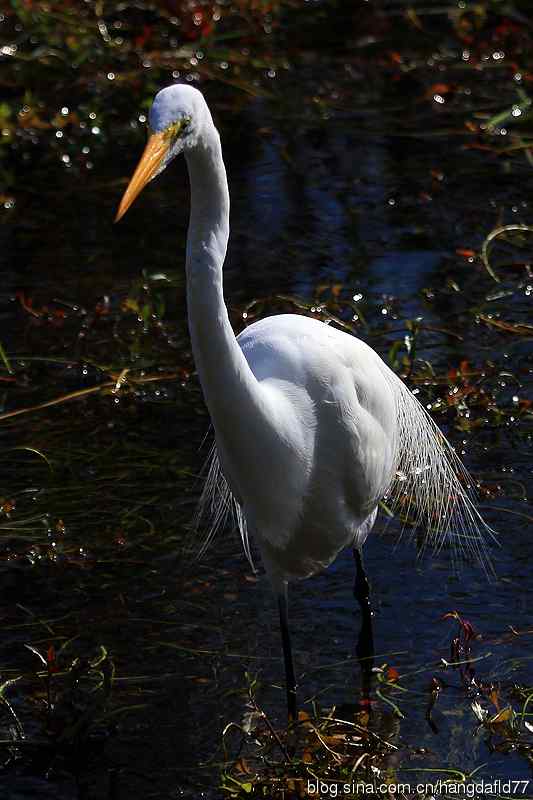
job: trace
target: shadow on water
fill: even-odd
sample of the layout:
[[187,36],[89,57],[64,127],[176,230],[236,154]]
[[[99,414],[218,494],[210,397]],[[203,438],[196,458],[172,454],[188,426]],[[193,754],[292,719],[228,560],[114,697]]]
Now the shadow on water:
[[[1,690],[0,721],[5,783],[11,800],[28,797],[81,798],[218,798],[222,729],[248,712],[246,685],[257,678],[257,700],[277,725],[285,716],[277,611],[264,577],[252,573],[233,534],[221,533],[200,563],[191,558],[191,520],[201,486],[202,442],[209,423],[194,375],[186,327],[182,270],[188,187],[183,163],[148,190],[120,229],[112,229],[113,210],[135,157],[127,140],[116,138],[82,186],[63,169],[24,186],[17,211],[2,228],[1,341],[20,378],[2,374],[3,410],[34,405],[65,393],[118,381],[125,363],[150,373],[156,363],[161,378],[115,396],[111,390],[4,422],[1,490],[2,682],[22,678]],[[446,554],[418,561],[413,547],[398,539],[400,525],[382,515],[364,550],[375,612],[375,664],[400,676],[403,691],[376,704],[384,728],[399,749],[404,770],[458,768],[466,774],[484,763],[483,777],[529,778],[532,756],[497,741],[478,725],[458,672],[446,669],[454,623],[442,616],[457,608],[483,637],[475,642],[476,675],[505,695],[512,686],[532,686],[527,631],[531,630],[533,541],[526,530],[531,521],[531,420],[525,414],[532,387],[531,340],[497,330],[482,316],[527,321],[532,309],[526,273],[513,272],[497,287],[469,251],[478,248],[500,213],[511,220],[525,215],[533,178],[510,162],[506,168],[467,149],[456,131],[463,104],[446,121],[450,136],[439,136],[439,117],[413,65],[404,114],[390,85],[389,42],[378,60],[371,51],[355,57],[306,50],[276,99],[255,98],[237,111],[219,110],[232,196],[232,235],[225,274],[226,295],[236,326],[243,325],[243,308],[258,314],[280,309],[280,297],[301,298],[309,314],[326,306],[408,376],[483,486],[484,512],[502,538],[494,557],[498,580],[490,583],[471,564],[452,575]],[[353,563],[347,552],[325,574],[291,588],[290,615],[302,708],[357,702],[359,689],[354,650],[359,621],[352,595]],[[172,286],[155,290],[146,276],[173,270]],[[104,692],[107,669],[113,686],[103,706],[94,707],[95,692]],[[426,714],[436,679],[440,687],[430,726]],[[70,731],[58,745],[57,731]]]

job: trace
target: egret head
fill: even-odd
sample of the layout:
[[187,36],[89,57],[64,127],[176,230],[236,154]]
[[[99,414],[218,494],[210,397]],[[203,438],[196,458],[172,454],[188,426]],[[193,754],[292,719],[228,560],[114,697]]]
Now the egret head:
[[173,158],[181,152],[193,148],[197,145],[204,124],[210,117],[209,111],[201,92],[188,85],[176,84],[163,89],[156,95],[149,114],[149,125],[150,135],[142,156],[123,196],[115,220],[119,221],[147,183],[163,171]]

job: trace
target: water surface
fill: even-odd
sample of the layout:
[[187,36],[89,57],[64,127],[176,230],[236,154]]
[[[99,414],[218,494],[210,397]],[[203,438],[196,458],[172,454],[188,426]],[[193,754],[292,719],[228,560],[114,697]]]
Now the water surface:
[[[74,638],[78,651],[105,644],[116,666],[115,703],[134,706],[83,754],[82,778],[76,787],[67,758],[43,768],[38,759],[11,764],[6,779],[11,797],[71,797],[216,798],[222,729],[245,712],[246,671],[260,679],[259,702],[278,724],[284,719],[284,688],[276,610],[265,579],[252,573],[234,533],[223,531],[200,563],[190,561],[182,549],[190,544],[190,523],[201,484],[197,476],[208,448],[202,445],[208,422],[195,377],[182,383],[171,381],[111,410],[108,402],[92,398],[5,424],[6,448],[24,444],[65,456],[59,475],[49,477],[45,464],[14,452],[3,459],[2,496],[17,494],[20,513],[46,513],[40,543],[57,537],[56,520],[64,518],[67,557],[54,565],[36,551],[13,561],[8,554],[22,550],[18,531],[4,530],[2,663],[10,675],[36,668],[24,642],[42,647]],[[481,323],[479,313],[498,313],[515,320],[530,319],[531,295],[515,272],[497,288],[479,262],[457,255],[458,248],[477,248],[500,215],[507,221],[526,219],[533,180],[514,160],[505,168],[484,154],[463,149],[461,136],[442,134],[438,112],[417,86],[396,96],[386,73],[359,71],[345,54],[326,56],[309,48],[301,64],[276,88],[273,99],[256,98],[236,110],[218,110],[232,199],[232,235],[225,271],[225,293],[237,326],[244,306],[255,298],[286,294],[312,302],[319,286],[339,286],[340,298],[359,297],[359,333],[387,358],[392,343],[406,334],[405,319],[422,318],[418,352],[441,375],[467,361],[478,376],[485,369],[505,410],[514,396],[531,397],[533,363],[530,340],[503,334]],[[404,767],[446,765],[469,771],[484,763],[483,777],[529,778],[530,767],[522,756],[492,752],[476,724],[457,673],[439,673],[438,660],[448,657],[454,625],[442,615],[457,608],[483,637],[475,643],[478,675],[486,682],[531,684],[530,639],[508,632],[531,629],[533,544],[528,532],[532,478],[531,436],[523,424],[488,425],[462,432],[446,410],[436,415],[478,480],[494,488],[483,506],[488,520],[501,534],[501,548],[493,553],[498,579],[490,583],[474,564],[454,575],[446,554],[418,562],[414,546],[398,541],[399,523],[380,517],[365,549],[375,611],[376,664],[392,664],[404,677],[403,720],[381,703],[382,726],[402,751]],[[175,290],[167,293],[166,325],[176,366],[192,369],[185,314],[183,265],[188,189],[184,163],[176,164],[146,191],[119,227],[112,228],[113,211],[143,143],[133,152],[129,140],[117,134],[83,183],[62,167],[47,175],[27,173],[17,211],[2,229],[2,343],[12,359],[51,353],[84,361],[83,325],[66,325],[63,336],[11,299],[23,289],[38,307],[58,300],[91,310],[104,295],[115,308],[141,274],[176,271]],[[360,686],[353,650],[359,617],[352,598],[353,563],[347,552],[324,574],[291,588],[291,620],[301,705],[356,702]],[[78,366],[70,386],[67,366],[44,367],[49,396],[81,386]],[[125,325],[116,334],[103,320],[101,354],[136,338]],[[424,719],[433,675],[447,683],[434,713],[435,733]],[[28,385],[16,396],[7,385],[3,396],[6,409],[42,401]],[[36,711],[22,693],[11,695],[30,735]],[[121,537],[132,509],[137,521],[123,542]],[[445,121],[451,130],[465,109],[463,105]],[[318,114],[312,100],[321,95],[328,113]],[[216,108],[217,85],[206,87]],[[87,365],[87,385],[98,379]]]

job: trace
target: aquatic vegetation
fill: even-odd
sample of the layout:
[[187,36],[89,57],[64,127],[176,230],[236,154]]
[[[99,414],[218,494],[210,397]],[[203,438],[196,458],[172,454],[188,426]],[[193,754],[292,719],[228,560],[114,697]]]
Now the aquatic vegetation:
[[[463,716],[475,739],[484,740],[487,747],[495,752],[518,754],[528,768],[533,758],[533,712],[527,710],[533,696],[532,687],[493,679],[490,670],[496,655],[486,648],[503,648],[513,637],[533,635],[533,631],[511,631],[490,640],[475,631],[469,622],[454,611],[443,615],[442,621],[455,620],[458,632],[452,632],[449,659],[441,656],[435,664],[414,664],[401,673],[387,662],[373,669],[378,688],[372,709],[359,707],[323,709],[314,701],[309,712],[301,710],[298,720],[289,731],[276,729],[256,701],[257,679],[248,674],[248,709],[242,722],[227,724],[224,733],[224,761],[221,767],[221,788],[226,798],[266,797],[270,798],[328,796],[359,797],[363,794],[401,794],[406,797],[432,798],[438,783],[447,783],[449,793],[470,797],[483,780],[496,786],[487,762],[466,770],[462,763],[438,763],[430,748],[411,746],[402,738],[402,720],[418,706],[426,706],[425,717],[429,728],[437,735],[440,731],[432,716],[436,707],[446,705],[448,714]],[[426,681],[425,690],[420,691],[420,675]],[[520,783],[527,789],[527,780]]]
[[[88,762],[77,796],[118,797],[146,785],[146,798],[165,797],[170,787],[190,798],[306,796],[307,780],[450,780],[464,783],[491,772],[526,775],[532,762],[530,631],[523,618],[530,606],[533,424],[531,150],[532,57],[527,2],[374,4],[363,13],[342,2],[84,2],[13,2],[1,12],[0,193],[1,231],[0,432],[2,439],[0,494],[0,563],[4,643],[1,666],[0,717],[6,782],[49,777],[58,798],[74,795],[60,783],[76,773],[75,751]],[[201,443],[208,428],[186,332],[181,263],[170,276],[159,269],[169,245],[159,234],[172,212],[164,193],[155,196],[154,215],[137,247],[138,226],[111,231],[112,214],[131,165],[129,143],[138,150],[148,98],[171,78],[201,81],[220,117],[235,184],[234,237],[226,275],[235,330],[271,313],[288,311],[310,315],[367,339],[408,383],[471,466],[488,520],[502,533],[498,583],[487,588],[471,573],[451,578],[439,561],[417,567],[432,616],[416,623],[398,614],[406,586],[400,571],[392,590],[376,574],[383,647],[400,629],[399,653],[384,653],[375,672],[376,694],[371,709],[331,707],[342,696],[353,700],[350,620],[340,619],[336,645],[321,659],[319,627],[301,634],[297,664],[308,702],[297,726],[297,753],[291,760],[279,719],[278,661],[257,657],[253,633],[269,640],[268,607],[257,576],[243,571],[239,545],[227,530],[192,574],[189,565],[195,551],[190,525],[200,488]],[[391,519],[383,506],[380,554],[389,558],[404,520]],[[346,598],[333,590],[347,572],[328,576],[335,620]]]
[[122,136],[132,136],[145,121],[144,113],[156,87],[174,80],[213,81],[239,93],[255,96],[266,93],[277,70],[289,66],[284,56],[278,57],[276,45],[271,42],[280,26],[280,16],[284,10],[304,6],[303,0],[268,3],[241,0],[237,2],[197,0],[190,2],[129,3],[92,1],[81,4],[65,0],[52,3],[13,0],[0,16],[0,30],[4,44],[0,49],[4,89],[0,112],[0,159],[5,207],[9,209],[15,182],[30,164],[55,159],[66,169],[82,172],[93,168],[96,153],[106,147],[119,128]]
[[[86,765],[87,759],[94,759],[97,739],[103,740],[106,734],[107,716],[114,677],[114,665],[105,647],[101,646],[94,652],[73,653],[80,649],[75,642],[65,641],[58,650],[51,644],[45,652],[31,645],[25,647],[35,658],[39,667],[11,675],[0,685],[0,727],[2,731],[3,770],[7,770],[22,758],[51,774],[66,762],[69,770],[79,778]],[[52,636],[52,624],[46,623]]]

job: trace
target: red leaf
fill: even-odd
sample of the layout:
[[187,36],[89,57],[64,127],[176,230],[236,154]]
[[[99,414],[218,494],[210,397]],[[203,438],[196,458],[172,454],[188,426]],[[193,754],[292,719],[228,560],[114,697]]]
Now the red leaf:
[[47,665],[49,673],[55,673],[59,672],[59,667],[57,664],[55,650],[54,646],[50,645],[47,651]]
[[400,674],[397,669],[391,666],[389,666],[387,670],[387,680],[391,682],[395,682],[399,680]]
[[150,38],[152,33],[152,27],[148,25],[143,25],[143,32],[139,36],[135,37],[134,42],[135,47],[139,48],[139,49],[143,48],[146,43]]

